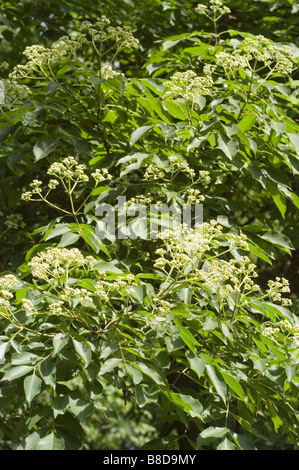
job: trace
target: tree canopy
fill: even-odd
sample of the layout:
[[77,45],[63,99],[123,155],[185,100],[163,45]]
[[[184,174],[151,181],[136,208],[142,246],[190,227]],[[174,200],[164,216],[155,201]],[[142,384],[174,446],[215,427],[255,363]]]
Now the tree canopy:
[[219,1],[152,0],[64,1],[25,0],[0,2],[0,238],[0,448],[24,450],[104,450],[108,449],[205,450],[255,450],[298,449],[299,324],[298,189],[299,158],[297,2],[290,0]]

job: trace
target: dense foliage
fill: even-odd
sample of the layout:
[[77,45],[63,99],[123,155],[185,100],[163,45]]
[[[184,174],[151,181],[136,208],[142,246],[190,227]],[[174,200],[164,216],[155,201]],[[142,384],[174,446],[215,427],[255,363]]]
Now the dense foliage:
[[[38,450],[53,449],[298,449],[299,326],[298,307],[298,154],[298,48],[295,40],[297,5],[291,1],[196,2],[180,0],[134,2],[130,0],[94,1],[86,5],[78,1],[44,1],[1,2],[0,19],[2,65],[0,131],[0,268],[0,436],[2,449]],[[177,215],[193,205],[203,207],[203,223],[191,227],[177,222]],[[98,207],[114,207],[112,217],[119,222],[116,231],[103,230]]]

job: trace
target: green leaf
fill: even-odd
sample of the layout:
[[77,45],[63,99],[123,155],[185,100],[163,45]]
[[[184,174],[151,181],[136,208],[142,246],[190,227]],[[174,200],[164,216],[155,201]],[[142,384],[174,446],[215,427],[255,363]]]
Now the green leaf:
[[202,419],[203,411],[203,407],[199,400],[194,398],[190,395],[181,394],[172,392],[166,393],[166,394],[171,400],[171,401],[184,411],[184,412],[188,414],[192,417],[194,418],[198,418]]
[[123,271],[115,266],[113,263],[114,262],[105,262],[101,261],[97,263],[92,267],[92,270],[115,273],[123,273]]
[[35,450],[64,450],[65,448],[65,444],[64,440],[60,434],[56,431],[52,431],[52,432],[38,441],[35,447]]
[[142,407],[149,403],[157,403],[158,397],[160,392],[159,391],[155,385],[143,384],[137,384],[136,387],[136,400],[139,407]]
[[196,449],[200,449],[204,446],[206,446],[211,443],[215,441],[218,442],[219,439],[223,438],[226,434],[230,432],[229,428],[223,427],[218,427],[210,426],[200,433],[197,438],[196,443]]
[[93,405],[77,392],[75,391],[70,394],[70,398],[69,403],[68,410],[77,417],[80,422],[84,422],[87,417],[91,415],[94,411],[95,410]]
[[133,162],[129,164],[121,171],[120,176],[121,177],[139,168],[143,164],[145,160],[149,160],[151,158],[149,154],[147,153],[139,153],[139,152],[132,155],[128,155],[118,160],[117,165],[130,162]]
[[35,157],[36,161],[37,161],[44,158],[56,149],[58,145],[62,142],[58,139],[46,138],[45,139],[41,139],[37,141],[33,149],[33,153]]
[[174,117],[181,120],[186,120],[188,119],[188,115],[187,110],[185,105],[178,104],[173,100],[164,100],[164,104],[166,107],[169,113]]
[[291,382],[296,375],[297,373],[297,365],[295,364],[289,365],[291,364],[286,364],[285,367],[285,369],[288,381]]
[[74,245],[78,240],[80,238],[79,235],[74,233],[68,232],[69,233],[64,233],[58,245],[57,246],[61,247],[65,247],[70,245]]
[[153,125],[146,125],[148,126],[143,126],[135,130],[132,134],[130,140],[130,145],[131,147],[146,133],[155,126]]
[[227,387],[226,383],[222,378],[215,366],[208,364],[207,363],[206,368],[207,372],[218,394],[222,399],[224,403],[225,404],[226,404],[227,396]]
[[226,438],[217,446],[217,450],[237,450],[239,449],[236,445]]
[[234,433],[233,436],[232,436],[238,447],[243,450],[258,450],[254,445],[245,435],[241,434]]
[[11,381],[21,377],[27,374],[31,371],[32,371],[34,367],[33,366],[25,365],[20,365],[22,366],[15,367],[11,369],[4,375],[3,380],[6,380]]
[[187,152],[188,154],[191,149],[200,147],[202,143],[206,141],[208,138],[210,134],[208,132],[206,135],[194,138],[191,143],[187,146]]
[[287,209],[285,196],[279,191],[278,186],[275,182],[269,179],[268,179],[266,183],[266,186],[273,199],[273,200],[280,212],[283,218],[285,217],[286,209]]
[[298,156],[299,156],[299,136],[298,134],[288,133],[287,134],[292,144],[295,149]]
[[54,397],[53,402],[53,412],[54,418],[55,418],[60,415],[65,415],[63,414],[67,411],[69,404],[69,397],[65,395],[63,396],[58,396]]
[[206,362],[205,358],[203,356],[199,356],[193,355],[189,353],[187,357],[191,370],[193,370],[197,375],[200,378],[205,370]]
[[151,378],[153,381],[159,385],[164,385],[166,384],[166,380],[163,376],[162,372],[157,370],[152,367],[150,367],[143,363],[138,361],[134,362],[130,364],[135,367],[139,370],[144,374]]
[[180,326],[180,335],[182,339],[189,348],[194,354],[195,350],[195,346],[200,346],[198,342],[190,331],[186,328],[182,326]]
[[218,322],[212,319],[213,318],[208,318],[206,322],[204,324],[202,328],[205,331],[213,330],[218,327]]
[[11,344],[7,341],[8,342],[1,342],[0,345],[0,364],[4,364],[5,362],[5,354],[7,349],[10,345]]
[[296,323],[296,318],[292,312],[285,307],[282,306],[278,304],[274,304],[270,302],[264,301],[263,303],[266,307],[269,313],[273,312],[277,315],[278,313],[278,315],[288,319],[293,323]]
[[54,228],[49,231],[45,237],[45,241],[47,241],[57,236],[63,235],[65,233],[70,231],[70,229],[69,224],[56,224]]
[[147,295],[146,286],[144,285],[139,285],[137,286],[133,286],[131,287],[132,291],[130,294],[130,297],[134,299],[139,303],[140,303],[142,306]]
[[13,354],[11,358],[11,364],[14,365],[28,365],[26,364],[34,365],[37,361],[41,359],[41,357],[33,353],[27,352],[23,352],[21,353]]
[[272,265],[272,263],[270,259],[262,249],[257,245],[252,243],[248,243],[249,249],[250,252],[259,258],[263,259],[265,261],[269,264]]
[[229,160],[232,160],[233,158],[237,153],[239,149],[239,145],[237,140],[233,139],[230,139],[225,136],[218,135],[218,148],[222,150]]
[[291,250],[293,249],[290,239],[285,235],[279,232],[270,230],[268,231],[267,231],[261,235],[260,236],[261,238],[270,242],[280,247],[285,251],[290,254],[291,254]]
[[103,375],[106,373],[111,371],[120,364],[122,363],[122,359],[118,358],[109,358],[111,359],[107,359],[101,367],[100,372],[99,370],[99,375]]
[[96,196],[106,191],[110,191],[112,189],[108,186],[100,186],[96,188],[92,191],[91,196]]
[[145,444],[139,449],[142,450],[156,450],[158,449],[163,451],[167,450],[171,451],[176,448],[176,445],[179,440],[179,436],[165,436],[151,440]]
[[55,390],[56,382],[56,368],[51,359],[49,357],[39,363],[38,368],[40,374],[42,378],[46,384],[52,386]]
[[96,281],[92,279],[88,278],[84,279],[81,279],[75,283],[77,284],[77,285],[86,289],[92,292],[95,292],[96,290]]
[[182,305],[178,305],[174,308],[171,309],[171,314],[173,314],[180,317],[184,317],[188,318],[190,316],[190,312],[188,308],[183,304]]
[[284,122],[276,121],[271,121],[270,127],[275,131],[276,135],[277,136],[281,134],[285,131],[286,127],[286,124]]
[[34,397],[40,393],[42,381],[34,372],[33,374],[26,377],[25,376],[24,383],[24,388],[26,399],[29,405],[30,405]]
[[143,378],[143,375],[141,371],[135,367],[130,364],[126,364],[126,369],[128,373],[132,378],[135,385],[137,385],[142,382]]
[[84,432],[81,425],[80,424],[75,416],[68,412],[66,412],[62,415],[59,415],[55,420],[55,425],[57,425],[63,428],[63,429],[67,429],[72,435],[75,434],[80,440],[84,440],[85,436]]
[[242,387],[238,381],[233,377],[229,374],[225,372],[221,371],[220,372],[221,374],[227,384],[241,399],[245,400],[245,393]]
[[204,439],[207,439],[211,437],[214,438],[221,438],[231,431],[228,428],[224,427],[218,427],[210,426],[200,433],[200,437]]
[[80,235],[85,241],[93,250],[95,253],[99,253],[99,251],[101,251],[105,253],[110,259],[111,257],[109,252],[104,245],[100,243],[97,237],[94,233],[83,230],[80,234]]
[[19,450],[36,450],[36,447],[41,438],[41,433],[40,431],[36,431],[34,432],[28,436],[26,438],[22,444],[16,449]]
[[238,125],[238,128],[243,132],[245,132],[251,129],[254,125],[257,119],[257,115],[253,114],[248,114],[242,118]]
[[53,345],[54,347],[53,352],[53,356],[56,356],[63,348],[67,343],[69,339],[69,333],[57,333],[53,339]]
[[162,44],[162,50],[165,51],[179,43],[179,42],[183,40],[182,39],[178,39],[174,40],[169,39],[165,41]]
[[83,361],[85,369],[86,368],[87,368],[91,361],[92,357],[92,353],[89,347],[85,344],[78,341],[73,338],[72,340],[76,351]]

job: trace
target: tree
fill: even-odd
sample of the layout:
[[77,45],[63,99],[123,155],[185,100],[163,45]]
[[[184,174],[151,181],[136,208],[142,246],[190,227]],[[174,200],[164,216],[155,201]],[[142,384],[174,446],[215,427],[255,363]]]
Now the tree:
[[[94,19],[96,9],[87,11],[88,19],[81,21],[84,12],[75,2],[66,9],[60,2],[51,18],[58,24],[67,18],[62,37],[49,46],[46,32],[42,43],[24,48],[25,61],[13,67],[3,80],[6,95],[1,114],[2,267],[0,299],[1,331],[0,355],[1,369],[0,410],[3,447],[26,449],[142,448],[151,449],[253,449],[298,447],[297,389],[298,337],[299,330],[295,295],[291,303],[286,261],[292,263],[291,252],[297,247],[296,228],[299,207],[297,169],[298,137],[296,83],[296,45],[275,42],[275,31],[271,38],[242,31],[243,21],[235,19],[236,29],[225,29],[238,13],[217,0],[198,5],[189,13],[189,2],[156,2],[163,20],[156,29],[149,1],[142,15],[138,8],[131,22],[152,25],[144,36],[137,27],[138,39],[129,25],[118,26],[124,10],[133,8],[132,2],[124,2],[112,21],[104,15]],[[173,35],[174,22],[168,28],[167,17],[173,20],[182,13],[181,31]],[[190,206],[204,209],[204,223],[199,223]],[[292,40],[292,29],[281,28],[284,42]],[[36,33],[39,27],[33,20],[27,30]],[[41,12],[47,17],[48,5],[40,4]],[[6,17],[6,32],[13,22]],[[177,220],[184,212],[190,218]],[[119,421],[124,432],[119,439]],[[282,16],[274,21],[284,25]],[[99,219],[107,211],[110,217]],[[143,65],[144,49],[148,54]],[[254,15],[256,1],[250,11]]]

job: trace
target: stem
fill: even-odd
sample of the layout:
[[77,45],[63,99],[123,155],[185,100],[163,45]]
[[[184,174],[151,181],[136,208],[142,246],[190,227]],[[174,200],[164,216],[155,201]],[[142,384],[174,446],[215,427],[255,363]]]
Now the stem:
[[252,89],[254,74],[255,67],[256,65],[256,60],[253,69],[251,69],[251,76],[249,85],[249,89],[248,89],[245,101],[238,115],[237,120],[238,121],[239,121],[248,102],[249,101]]
[[214,26],[215,40],[215,47],[218,43],[218,38],[217,25],[217,21],[218,17],[216,20],[215,14],[214,12],[213,22]]
[[56,205],[52,203],[46,199],[41,195],[41,199],[38,199],[43,201],[52,207],[63,212],[64,213],[68,215],[73,215],[72,213],[68,211],[63,209]]

